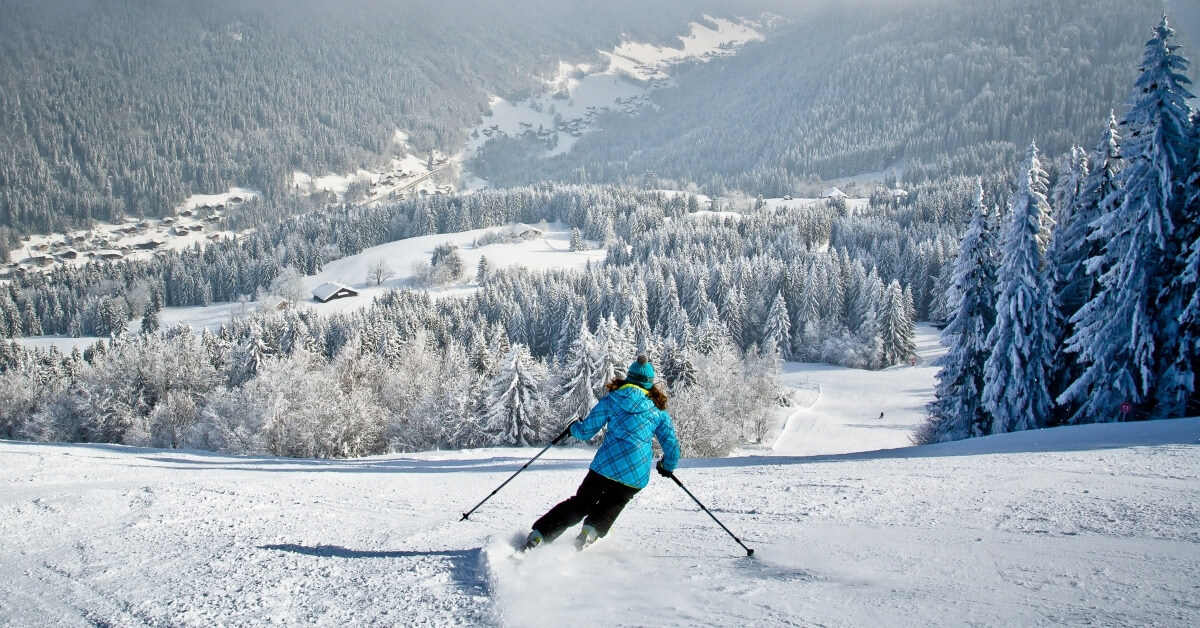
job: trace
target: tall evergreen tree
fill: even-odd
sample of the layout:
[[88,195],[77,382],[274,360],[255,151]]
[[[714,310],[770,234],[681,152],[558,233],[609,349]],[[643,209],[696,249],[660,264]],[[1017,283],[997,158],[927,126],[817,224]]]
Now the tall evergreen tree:
[[577,336],[569,348],[564,366],[565,374],[560,393],[564,410],[563,415],[567,421],[585,417],[598,400],[594,384],[599,360],[594,344],[594,340],[585,323],[581,323]]
[[990,433],[995,434],[1045,426],[1051,407],[1047,375],[1054,355],[1050,335],[1052,294],[1043,271],[1042,247],[1048,238],[1049,206],[1045,196],[1045,172],[1041,169],[1036,146],[1031,144],[1027,153],[1026,167],[1018,181],[1018,189],[1009,200],[1009,214],[1006,219],[1001,263],[997,272],[996,321],[988,336],[992,352],[985,364],[982,406],[992,417]]
[[943,335],[950,349],[940,361],[935,401],[929,405],[931,421],[922,440],[926,442],[940,442],[984,435],[990,431],[991,419],[981,404],[985,365],[992,348],[986,341],[995,320],[994,296],[996,285],[995,237],[983,198],[982,184],[978,183],[974,200],[972,218],[964,236],[953,270],[953,283],[947,299],[955,308]]
[[1067,401],[1063,396],[1068,387],[1083,374],[1083,365],[1064,340],[1076,332],[1072,321],[1080,309],[1095,296],[1098,289],[1097,278],[1100,272],[1088,272],[1087,260],[1101,256],[1103,243],[1098,239],[1096,226],[1116,200],[1117,176],[1122,164],[1119,151],[1120,138],[1115,114],[1110,113],[1108,124],[1099,143],[1087,165],[1088,169],[1072,205],[1064,204],[1058,207],[1058,220],[1049,257],[1055,273],[1055,290],[1060,338],[1051,381],[1051,392],[1058,401],[1054,414],[1054,422],[1067,421],[1076,413],[1078,404]]
[[887,289],[881,314],[882,324],[882,367],[891,366],[902,362],[915,354],[915,322],[912,317],[911,293],[904,291],[897,280],[893,280]]
[[1107,204],[1116,199],[1113,193],[1118,189],[1116,179],[1121,167],[1118,127],[1115,115],[1110,113],[1107,128],[1086,166],[1085,176],[1073,203],[1059,206],[1051,261],[1055,266],[1058,303],[1064,321],[1069,321],[1082,306],[1095,295],[1096,275],[1087,272],[1086,261],[1100,255],[1103,243],[1093,236],[1095,230],[1093,226],[1107,211]]
[[530,446],[540,442],[545,410],[537,364],[524,344],[514,344],[503,360],[499,373],[492,381],[489,393],[490,409],[487,430],[497,444],[521,446]]
[[[1187,272],[1193,246],[1200,237],[1200,207],[1195,202],[1190,186],[1194,183],[1200,140],[1187,99],[1194,97],[1184,86],[1191,83],[1183,73],[1189,65],[1188,60],[1176,53],[1179,46],[1174,44],[1156,49],[1155,59],[1167,79],[1165,87],[1152,82],[1148,89],[1163,91],[1160,100],[1165,104],[1162,146],[1151,149],[1164,155],[1164,165],[1169,168],[1170,184],[1175,187],[1166,196],[1171,225],[1163,267],[1157,274],[1161,291],[1156,301],[1158,330],[1155,394],[1152,416],[1162,418],[1183,416],[1196,409],[1195,375],[1200,365],[1200,354],[1194,327],[1182,327],[1185,312],[1200,285]],[[1165,16],[1158,32],[1166,40],[1171,34]]]
[[[1098,275],[1099,290],[1073,318],[1074,332],[1068,342],[1068,350],[1078,353],[1085,370],[1062,395],[1065,401],[1080,405],[1072,421],[1088,422],[1120,419],[1119,407],[1123,402],[1141,406],[1153,401],[1157,376],[1176,361],[1162,350],[1178,327],[1173,321],[1184,308],[1159,302],[1172,278],[1182,271],[1175,223],[1183,217],[1183,178],[1195,154],[1184,72],[1188,64],[1168,41],[1173,34],[1164,17],[1147,43],[1140,72],[1131,97],[1131,109],[1124,119],[1126,143],[1121,150],[1126,166],[1118,176],[1112,207],[1098,222],[1094,240],[1104,243],[1102,253],[1087,261],[1089,273]],[[1190,378],[1176,373],[1172,387]]]
[[762,345],[765,351],[786,358],[790,357],[790,331],[791,325],[785,301],[781,292],[778,292],[766,317],[762,337]]

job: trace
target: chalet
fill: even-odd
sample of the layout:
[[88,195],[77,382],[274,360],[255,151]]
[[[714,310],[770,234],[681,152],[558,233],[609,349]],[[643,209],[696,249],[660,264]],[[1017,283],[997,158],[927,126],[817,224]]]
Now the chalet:
[[239,196],[234,196],[228,200],[229,203],[234,204],[239,204],[244,202],[243,198]]
[[542,231],[526,224],[519,223],[511,226],[511,233],[514,238],[527,240],[537,238],[543,235]]
[[189,217],[193,216],[194,212],[191,210],[184,210],[180,212],[179,211],[179,216],[184,217]]
[[93,256],[103,260],[118,260],[124,257],[123,253],[120,251],[108,249],[110,250],[105,250],[97,251],[92,253]]
[[47,255],[34,254],[29,258],[35,265],[45,267],[55,263],[54,257]]
[[847,198],[847,195],[839,189],[835,187],[829,189],[822,193],[821,197],[827,199],[843,200]]
[[158,248],[164,244],[162,240],[151,239],[137,244],[133,247],[139,250],[153,250]]
[[312,295],[316,301],[323,303],[336,299],[358,296],[358,292],[346,285],[334,282],[327,282],[312,290]]
[[197,232],[202,231],[204,227],[203,226],[202,224],[194,224],[189,227],[189,229],[193,232]]
[[79,252],[73,249],[68,249],[59,255],[60,258],[66,260],[73,260],[79,258]]

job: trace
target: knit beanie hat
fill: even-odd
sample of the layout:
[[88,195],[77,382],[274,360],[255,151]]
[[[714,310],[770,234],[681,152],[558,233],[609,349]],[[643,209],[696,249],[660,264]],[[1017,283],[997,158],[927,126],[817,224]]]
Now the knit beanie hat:
[[628,383],[634,384],[648,390],[654,385],[655,375],[654,367],[645,355],[640,355],[628,368],[625,380]]

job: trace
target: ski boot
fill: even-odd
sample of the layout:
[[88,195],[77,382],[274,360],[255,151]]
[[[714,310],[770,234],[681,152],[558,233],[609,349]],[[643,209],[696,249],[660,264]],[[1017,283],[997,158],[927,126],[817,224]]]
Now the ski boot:
[[538,530],[533,530],[529,534],[525,543],[520,549],[521,554],[538,547],[543,541],[543,536]]
[[584,524],[580,533],[575,540],[575,547],[577,551],[580,551],[587,547],[596,541],[600,537],[594,527]]

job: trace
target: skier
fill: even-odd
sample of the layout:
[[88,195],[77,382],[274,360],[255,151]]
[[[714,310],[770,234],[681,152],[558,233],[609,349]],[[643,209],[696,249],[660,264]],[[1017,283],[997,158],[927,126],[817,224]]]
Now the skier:
[[571,436],[585,441],[607,426],[605,437],[575,495],[558,504],[535,522],[521,552],[535,548],[543,542],[552,542],[567,528],[583,520],[584,524],[575,542],[576,549],[581,550],[607,534],[620,512],[633,496],[648,484],[650,468],[653,458],[651,438],[657,439],[665,455],[657,464],[657,471],[665,477],[670,477],[680,458],[680,447],[667,409],[667,396],[660,385],[656,387],[654,367],[645,356],[640,356],[629,366],[625,379],[615,378],[606,385],[608,393],[595,405],[586,417],[570,426]]

